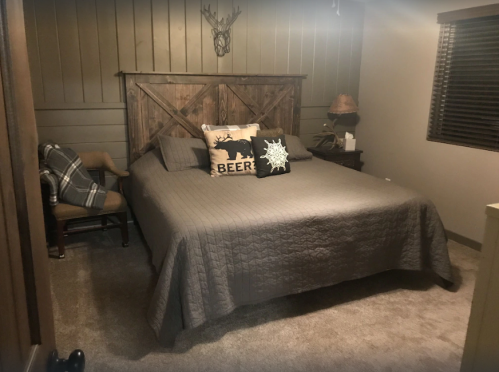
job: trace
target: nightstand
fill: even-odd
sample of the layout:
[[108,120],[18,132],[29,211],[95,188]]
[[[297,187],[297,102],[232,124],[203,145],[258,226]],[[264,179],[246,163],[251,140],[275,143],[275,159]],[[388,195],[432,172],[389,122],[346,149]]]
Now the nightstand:
[[342,149],[334,148],[336,149],[331,149],[327,147],[322,147],[318,148],[314,147],[310,147],[306,149],[311,152],[315,156],[324,160],[333,162],[346,167],[359,171],[361,171],[362,166],[362,162],[360,161],[360,157],[363,151],[359,150],[350,151],[346,151]]

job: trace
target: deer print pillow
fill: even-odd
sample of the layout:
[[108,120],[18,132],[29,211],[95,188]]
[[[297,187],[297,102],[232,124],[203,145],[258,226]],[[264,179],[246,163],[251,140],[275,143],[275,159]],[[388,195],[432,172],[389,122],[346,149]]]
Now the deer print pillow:
[[256,171],[251,141],[251,137],[255,137],[257,132],[257,128],[252,127],[240,130],[214,131],[208,131],[204,133],[209,150],[211,162],[211,173],[212,177],[231,175],[256,174]]

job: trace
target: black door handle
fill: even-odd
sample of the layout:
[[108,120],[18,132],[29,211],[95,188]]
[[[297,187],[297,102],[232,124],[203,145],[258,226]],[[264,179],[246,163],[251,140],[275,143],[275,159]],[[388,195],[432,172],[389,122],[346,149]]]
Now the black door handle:
[[48,372],[83,372],[85,367],[85,356],[82,350],[77,349],[73,351],[70,355],[68,359],[59,358],[57,350],[54,350],[51,354],[49,358],[47,369]]

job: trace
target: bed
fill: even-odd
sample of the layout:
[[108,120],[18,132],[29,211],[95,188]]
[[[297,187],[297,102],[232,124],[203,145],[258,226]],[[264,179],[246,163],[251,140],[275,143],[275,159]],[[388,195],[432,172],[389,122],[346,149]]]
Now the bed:
[[[160,132],[176,133],[180,136],[199,135],[192,127],[199,127],[204,118],[201,107],[207,107],[202,97],[197,110],[181,109],[186,105],[173,102],[165,103],[168,90],[185,90],[193,82],[199,85],[186,100],[191,101],[207,84],[212,84],[212,103],[209,114],[218,116],[217,123],[221,123],[220,110],[226,110],[226,118],[241,117],[245,114],[231,114],[237,94],[229,86],[246,76],[198,76],[201,85],[190,75],[159,75],[134,73],[126,74],[131,155],[130,178],[127,188],[127,197],[152,252],[152,259],[159,276],[148,315],[149,321],[162,345],[173,346],[176,335],[184,329],[193,328],[229,313],[239,306],[315,289],[393,269],[432,271],[449,284],[453,280],[446,242],[446,235],[437,212],[432,202],[412,191],[362,173],[317,158],[291,163],[292,171],[287,174],[260,179],[250,175],[244,176],[211,178],[207,169],[193,169],[177,172],[167,172],[158,149],[154,149],[154,137]],[[253,85],[259,78],[261,83],[255,90],[269,90],[269,82],[276,82],[275,95],[253,94],[255,105],[265,108],[272,99],[281,98],[260,122],[264,126],[282,126],[289,134],[297,134],[297,126],[293,120],[299,120],[299,97],[302,76],[267,77],[251,77]],[[216,82],[227,87],[235,95],[222,97]],[[158,102],[162,102],[165,116],[158,119],[157,107]],[[180,108],[178,120],[170,106]],[[155,100],[148,93],[157,94]],[[248,116],[255,114],[248,108]],[[173,130],[165,124],[177,126]],[[277,110],[287,111],[286,116]],[[137,141],[138,132],[143,136]],[[286,120],[287,126],[279,120]]]

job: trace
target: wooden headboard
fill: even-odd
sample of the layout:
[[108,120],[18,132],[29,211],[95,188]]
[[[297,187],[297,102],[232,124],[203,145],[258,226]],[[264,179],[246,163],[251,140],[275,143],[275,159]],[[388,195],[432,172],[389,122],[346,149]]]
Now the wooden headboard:
[[123,72],[125,79],[127,104],[130,160],[130,164],[155,146],[159,135],[164,134],[176,137],[191,137],[204,138],[201,128],[201,124],[222,125],[229,125],[253,123],[259,123],[262,129],[281,127],[286,134],[299,135],[302,79],[307,75],[259,75],[237,74],[198,74]]

